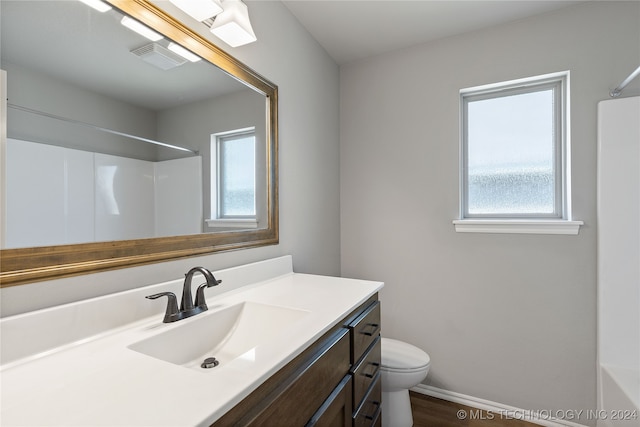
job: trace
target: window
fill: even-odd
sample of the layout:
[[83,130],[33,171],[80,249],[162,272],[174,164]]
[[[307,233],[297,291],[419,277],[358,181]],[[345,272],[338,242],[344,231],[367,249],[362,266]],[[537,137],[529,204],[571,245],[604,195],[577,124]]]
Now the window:
[[[568,72],[461,90],[461,204],[460,221],[454,221],[457,231],[535,232],[542,225],[546,233],[553,224],[576,227],[580,225],[570,220],[568,126]],[[482,227],[469,229],[473,225]]]
[[255,128],[248,128],[212,135],[211,146],[211,186],[212,190],[211,203],[211,220],[207,221],[210,226],[221,227],[236,227],[249,228],[257,226],[256,215],[256,157]]

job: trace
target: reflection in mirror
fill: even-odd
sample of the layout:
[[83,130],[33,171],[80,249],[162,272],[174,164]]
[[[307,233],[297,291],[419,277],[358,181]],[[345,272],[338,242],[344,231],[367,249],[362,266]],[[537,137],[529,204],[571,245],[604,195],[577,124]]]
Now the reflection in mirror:
[[[175,44],[163,37],[153,42],[121,25],[123,14],[114,9],[101,13],[78,1],[2,1],[2,66],[8,73],[7,209],[7,231],[3,247],[10,248],[147,238],[207,232],[239,224],[231,214],[221,216],[209,208],[218,197],[217,189],[207,184],[217,181],[218,171],[210,149],[211,135],[251,127],[260,137],[255,147],[264,145],[266,114],[264,96],[228,76],[206,61],[191,62],[167,49]],[[250,226],[254,228],[266,220],[265,186],[263,178],[259,186],[259,214],[252,213]],[[264,150],[259,150],[258,164],[264,165]],[[226,173],[233,173],[233,166],[227,164]],[[256,148],[248,161],[254,161]],[[49,38],[57,43],[42,43]],[[235,172],[239,178],[246,170]]]
[[[1,68],[7,72],[7,128],[5,168],[5,222],[1,236],[3,284],[91,271],[91,264],[104,257],[110,268],[215,251],[277,242],[276,141],[276,93],[278,89],[144,0],[112,1],[117,7],[101,13],[78,1],[1,1]],[[32,254],[63,251],[73,263],[84,262],[83,266],[64,273],[58,258],[21,261],[19,247]],[[130,14],[158,32],[154,42],[122,25]],[[146,250],[118,250],[120,240],[127,249],[140,238]],[[106,242],[125,263],[118,263],[104,245],[86,246],[93,242]],[[196,54],[187,59],[176,42],[187,44]],[[31,275],[38,267],[50,271]],[[18,269],[20,278],[11,278]]]

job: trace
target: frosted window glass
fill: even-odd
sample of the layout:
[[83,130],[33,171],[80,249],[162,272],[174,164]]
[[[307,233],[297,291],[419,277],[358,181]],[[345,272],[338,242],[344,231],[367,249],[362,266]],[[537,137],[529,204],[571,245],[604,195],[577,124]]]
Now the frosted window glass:
[[554,104],[554,88],[469,101],[467,105],[467,214],[472,215],[546,215],[558,212],[556,192],[556,120]]
[[239,137],[221,140],[220,153],[221,160],[220,165],[220,190],[221,194],[220,201],[220,217],[229,217],[256,216],[255,189],[255,135],[244,135]]

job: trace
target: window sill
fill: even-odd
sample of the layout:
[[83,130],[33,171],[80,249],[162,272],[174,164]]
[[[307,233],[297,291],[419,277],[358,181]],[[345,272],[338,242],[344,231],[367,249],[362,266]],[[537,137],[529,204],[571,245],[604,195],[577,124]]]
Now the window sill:
[[583,221],[557,220],[532,220],[482,219],[466,219],[462,220],[454,220],[455,232],[478,233],[498,233],[521,234],[553,234],[576,235],[579,233],[580,226],[584,225]]
[[258,228],[258,221],[254,217],[249,219],[209,219],[205,220],[208,227],[223,228],[232,228],[253,229]]

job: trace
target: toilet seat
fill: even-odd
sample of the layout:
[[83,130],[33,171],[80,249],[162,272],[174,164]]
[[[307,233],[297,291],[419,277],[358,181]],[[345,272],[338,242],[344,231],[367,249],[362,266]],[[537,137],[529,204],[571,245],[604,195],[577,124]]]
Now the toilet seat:
[[384,337],[381,340],[381,369],[392,372],[403,372],[407,373],[424,370],[430,366],[430,358],[428,354],[422,350],[408,343]]

